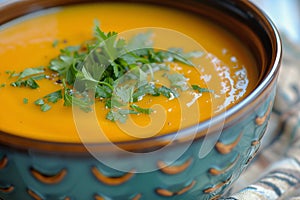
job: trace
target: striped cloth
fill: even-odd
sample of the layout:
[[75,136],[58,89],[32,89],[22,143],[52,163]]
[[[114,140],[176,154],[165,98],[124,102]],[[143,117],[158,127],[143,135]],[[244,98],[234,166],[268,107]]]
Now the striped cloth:
[[300,47],[289,41],[285,34],[282,34],[284,52],[281,72],[279,79],[278,89],[275,103],[270,122],[262,148],[260,152],[252,163],[234,186],[229,196],[222,199],[231,200],[300,200]]

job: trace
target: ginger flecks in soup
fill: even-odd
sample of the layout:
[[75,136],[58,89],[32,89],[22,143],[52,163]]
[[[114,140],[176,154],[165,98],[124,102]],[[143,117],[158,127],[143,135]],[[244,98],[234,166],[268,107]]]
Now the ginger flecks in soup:
[[[40,140],[64,142],[80,142],[83,133],[86,142],[104,142],[104,138],[93,133],[94,129],[91,118],[96,117],[97,126],[112,141],[123,141],[155,136],[170,133],[208,119],[217,114],[224,111],[238,102],[251,92],[257,83],[258,77],[257,65],[252,54],[237,38],[221,27],[195,15],[174,9],[142,4],[101,3],[95,4],[65,7],[51,10],[17,20],[13,22],[2,26],[0,33],[0,58],[1,62],[0,73],[0,97],[2,101],[0,105],[0,130],[11,134]],[[184,41],[168,48],[179,48],[170,52],[154,48],[146,51],[135,51],[132,57],[124,55],[122,58],[110,65],[111,73],[104,74],[101,80],[96,80],[86,68],[95,68],[82,65],[80,74],[84,83],[89,82],[98,89],[92,91],[95,97],[91,100],[88,93],[75,99],[76,94],[80,89],[74,89],[69,77],[75,75],[71,73],[66,75],[59,67],[63,67],[66,63],[75,68],[72,64],[77,63],[71,59],[82,54],[86,56],[91,43],[110,36],[107,32],[112,31],[121,32],[142,27],[161,27],[173,30],[186,35],[200,44],[205,49],[189,49],[188,43]],[[80,114],[81,124],[86,124],[85,130],[77,131],[73,111]],[[129,75],[122,77],[123,81],[117,82],[112,78],[125,69],[131,69]],[[156,45],[175,38],[162,37]],[[95,30],[95,19],[99,21],[101,30]],[[73,110],[71,105],[77,104],[81,109]],[[198,63],[197,59],[208,61],[210,63]],[[119,44],[123,45],[122,38],[118,38]],[[179,52],[180,47],[183,51]]]

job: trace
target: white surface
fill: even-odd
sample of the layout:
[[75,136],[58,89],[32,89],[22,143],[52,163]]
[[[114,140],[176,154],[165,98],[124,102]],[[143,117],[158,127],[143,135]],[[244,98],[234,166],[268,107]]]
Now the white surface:
[[300,44],[300,33],[299,35],[300,29],[300,1],[298,0],[250,0],[257,5],[266,12],[266,13],[271,19],[275,24],[282,34],[284,34],[294,42]]

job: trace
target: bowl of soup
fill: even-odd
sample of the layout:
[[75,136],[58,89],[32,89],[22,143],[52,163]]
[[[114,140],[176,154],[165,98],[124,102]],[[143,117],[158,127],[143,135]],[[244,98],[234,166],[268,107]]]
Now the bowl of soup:
[[52,200],[94,199],[103,200],[126,199],[131,200],[158,199],[216,199],[222,196],[246,168],[257,152],[266,129],[274,101],[281,58],[281,43],[277,30],[265,14],[249,1],[229,0],[222,1],[214,0],[165,1],[149,0],[121,1],[86,1],[82,0],[44,1],[4,1],[0,3],[0,61],[0,96],[1,100],[0,110],[0,198],[7,200],[23,199]]

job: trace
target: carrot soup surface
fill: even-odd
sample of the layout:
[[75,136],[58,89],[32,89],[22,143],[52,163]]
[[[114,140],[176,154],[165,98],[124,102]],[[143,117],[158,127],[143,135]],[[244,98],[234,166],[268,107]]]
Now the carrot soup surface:
[[[207,119],[226,110],[247,96],[256,86],[259,76],[257,64],[251,52],[233,35],[221,27],[205,19],[193,14],[166,7],[142,4],[109,3],[78,5],[51,9],[21,18],[2,26],[0,30],[0,85],[0,97],[1,101],[0,108],[0,131],[20,136],[39,140],[77,143],[81,141],[73,119],[72,108],[64,105],[63,100],[51,105],[51,109],[43,113],[38,105],[33,104],[36,100],[52,92],[59,90],[62,86],[54,81],[46,79],[38,81],[40,87],[36,89],[10,86],[11,82],[15,81],[17,77],[9,77],[9,72],[20,72],[27,68],[42,66],[46,69],[51,59],[59,55],[61,49],[69,46],[81,44],[93,37],[94,20],[99,20],[101,29],[105,32],[114,31],[120,33],[127,30],[146,27],[161,27],[174,30],[189,36],[199,43],[208,53],[217,68],[211,69],[201,66],[197,68],[178,63],[171,63],[169,67],[188,78],[190,84],[196,84],[204,87],[208,86],[212,92],[205,92],[197,96],[195,92],[184,93],[178,98],[173,98],[146,96],[140,101],[136,103],[141,107],[151,107],[155,111],[148,115],[144,114],[132,115],[129,121],[122,124],[111,121],[106,118],[108,110],[104,103],[96,100],[95,107],[96,114],[100,127],[108,138],[114,142],[140,139],[131,135],[140,135],[140,138],[151,137],[174,132],[181,128],[185,128]],[[89,142],[104,142],[100,137],[91,137]],[[152,123],[161,123],[157,126],[147,126]],[[83,120],[89,120],[84,118],[86,112],[82,112]],[[164,76],[158,72],[154,76]],[[218,77],[210,73],[212,70]],[[87,125],[87,134],[90,127]],[[184,44],[179,48],[185,48]],[[54,45],[55,40],[59,42]]]

